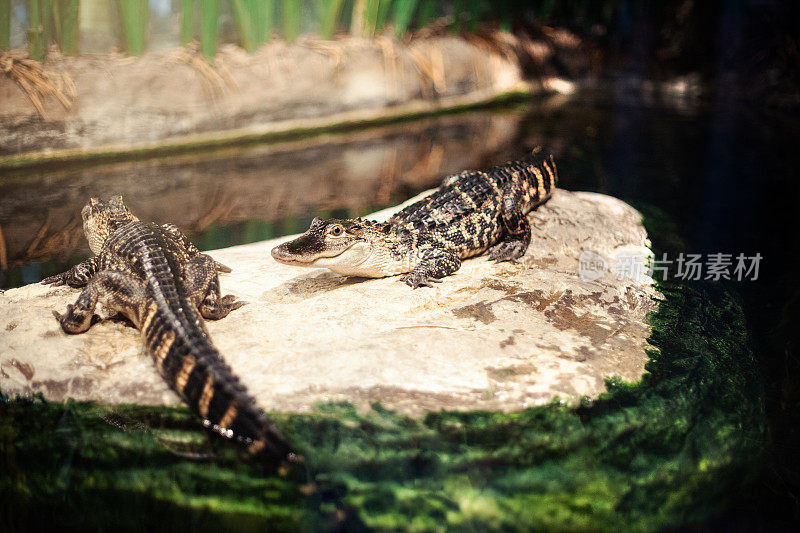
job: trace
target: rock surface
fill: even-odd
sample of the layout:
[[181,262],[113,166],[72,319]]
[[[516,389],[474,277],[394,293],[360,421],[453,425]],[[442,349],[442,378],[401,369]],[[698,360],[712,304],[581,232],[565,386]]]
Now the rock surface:
[[[605,389],[604,379],[616,375],[630,381],[641,378],[647,358],[644,348],[650,329],[645,316],[656,308],[656,292],[646,274],[625,278],[621,258],[648,256],[646,233],[635,210],[617,199],[592,193],[557,192],[551,201],[529,216],[534,228],[532,244],[520,264],[495,264],[482,257],[467,260],[458,272],[433,288],[410,289],[395,278],[369,280],[343,277],[326,270],[308,270],[277,264],[268,252],[281,239],[214,251],[211,256],[235,269],[222,277],[223,291],[251,302],[221,321],[208,323],[211,335],[230,364],[266,410],[301,412],[311,410],[318,401],[347,400],[363,407],[374,401],[409,414],[441,409],[483,409],[514,410],[560,398],[574,400],[583,395],[594,397]],[[180,402],[158,375],[149,357],[144,354],[138,331],[119,321],[105,320],[83,335],[66,336],[52,316],[52,309],[61,311],[78,296],[75,289],[31,285],[0,294],[0,390],[7,394],[43,393],[46,398],[165,404]],[[579,276],[579,256],[592,250],[607,262],[592,276]]]

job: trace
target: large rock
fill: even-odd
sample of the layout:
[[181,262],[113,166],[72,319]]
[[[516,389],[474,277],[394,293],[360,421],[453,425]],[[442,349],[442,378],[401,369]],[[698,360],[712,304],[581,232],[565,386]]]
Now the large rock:
[[[605,379],[616,375],[628,380],[639,380],[647,358],[644,348],[650,330],[645,316],[655,308],[655,292],[647,275],[617,276],[613,270],[632,273],[621,264],[648,255],[646,233],[635,210],[618,200],[598,194],[558,191],[550,202],[529,216],[534,228],[532,244],[520,264],[495,264],[482,257],[467,260],[458,272],[433,288],[410,289],[396,277],[381,279],[345,278],[326,270],[307,270],[278,264],[268,255],[276,240],[210,252],[235,271],[222,277],[223,291],[251,302],[221,321],[209,323],[209,329],[221,352],[266,410],[305,411],[324,400],[347,400],[363,406],[375,401],[413,415],[429,409],[516,409],[549,402],[555,397],[573,400],[602,393]],[[104,320],[83,335],[70,336],[63,334],[51,313],[76,300],[78,290],[31,285],[0,294],[0,391],[15,394],[43,393],[50,400],[74,399],[171,405],[179,401],[159,377],[135,329],[119,321]],[[604,258],[606,270],[593,271],[585,264],[579,277],[578,258]]]

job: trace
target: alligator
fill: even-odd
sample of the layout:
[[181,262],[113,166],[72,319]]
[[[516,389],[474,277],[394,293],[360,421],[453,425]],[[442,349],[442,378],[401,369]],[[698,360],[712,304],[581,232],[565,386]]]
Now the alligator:
[[42,284],[84,287],[75,304],[68,305],[65,314],[54,313],[64,332],[74,334],[86,332],[92,324],[96,306],[99,302],[109,314],[122,314],[140,330],[147,350],[162,375],[171,387],[203,420],[203,425],[219,435],[239,442],[252,454],[272,464],[296,463],[302,458],[295,454],[278,428],[257,406],[245,387],[234,374],[212,342],[203,319],[218,320],[245,304],[232,295],[221,296],[218,272],[231,271],[199,251],[176,226],[142,222],[129,211],[119,195],[105,202],[92,198],[82,211],[83,228],[94,256],[63,273],[45,278]]
[[542,157],[536,149],[528,159],[503,164],[485,171],[468,170],[445,178],[439,188],[428,196],[404,208],[384,222],[356,219],[314,219],[305,234],[271,249],[271,254],[278,262],[297,266],[327,268],[342,275],[366,277],[381,277],[403,274],[400,279],[413,288],[428,286],[457,271],[463,259],[489,251],[489,259],[496,261],[513,261],[524,255],[531,241],[531,227],[526,217],[529,212],[548,200],[557,184],[557,172],[552,156]]

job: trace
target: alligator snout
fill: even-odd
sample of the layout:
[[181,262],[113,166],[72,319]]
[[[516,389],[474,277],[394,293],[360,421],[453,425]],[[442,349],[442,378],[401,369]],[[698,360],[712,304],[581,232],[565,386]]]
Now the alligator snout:
[[271,250],[271,254],[273,258],[277,261],[282,262],[288,261],[292,259],[292,255],[287,248],[285,244],[280,245],[275,247]]

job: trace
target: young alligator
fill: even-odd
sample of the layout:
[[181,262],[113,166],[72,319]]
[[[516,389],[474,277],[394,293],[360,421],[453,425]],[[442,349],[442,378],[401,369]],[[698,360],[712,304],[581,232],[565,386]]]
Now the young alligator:
[[271,253],[277,261],[290,265],[328,268],[345,276],[382,277],[405,273],[401,279],[413,288],[428,286],[460,268],[461,260],[489,250],[489,258],[496,261],[514,260],[525,254],[531,240],[531,227],[526,217],[527,213],[548,200],[557,184],[557,173],[552,157],[542,158],[534,154],[529,160],[512,162],[485,171],[466,171],[446,178],[438,190],[425,198],[403,209],[383,223],[358,219],[313,220],[308,231],[301,236],[274,248]]
[[213,345],[202,319],[220,319],[243,304],[230,295],[221,298],[218,271],[231,271],[199,251],[175,226],[141,222],[123,205],[122,197],[118,196],[105,203],[92,198],[82,211],[84,230],[94,256],[64,273],[46,278],[41,283],[85,287],[74,305],[68,305],[65,315],[54,313],[64,331],[73,335],[89,330],[96,305],[100,302],[107,311],[121,313],[140,329],[148,352],[153,358],[159,371],[171,386],[203,420],[205,425],[225,437],[234,439],[245,445],[250,453],[261,456],[270,462],[292,461],[297,460],[282,434],[257,406]]

